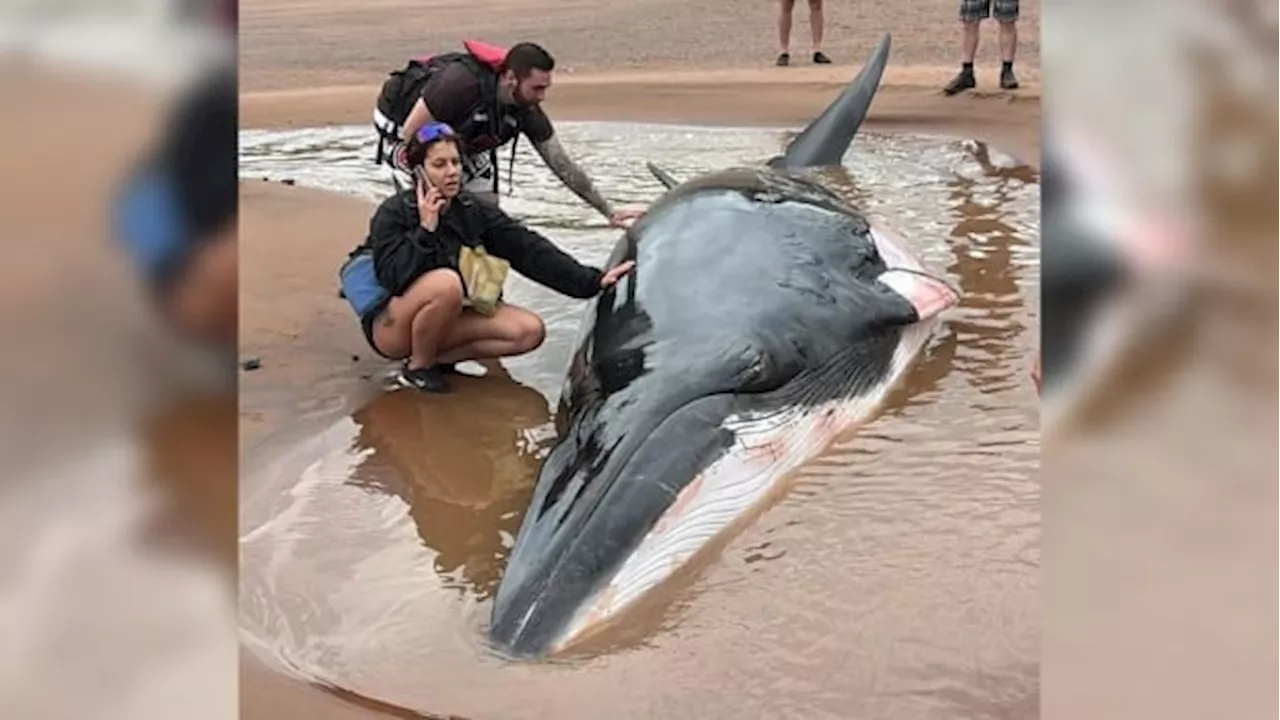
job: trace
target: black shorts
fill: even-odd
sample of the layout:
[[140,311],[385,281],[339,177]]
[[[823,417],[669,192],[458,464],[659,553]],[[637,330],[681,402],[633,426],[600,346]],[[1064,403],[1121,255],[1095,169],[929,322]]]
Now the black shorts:
[[960,0],[959,15],[961,22],[973,22],[992,17],[998,21],[1013,21],[1019,18],[1019,0]]
[[380,356],[389,360],[394,360],[397,358],[392,358],[386,355],[375,345],[373,334],[374,324],[389,304],[390,300],[388,299],[364,314],[360,319],[361,327],[365,338],[370,348]]

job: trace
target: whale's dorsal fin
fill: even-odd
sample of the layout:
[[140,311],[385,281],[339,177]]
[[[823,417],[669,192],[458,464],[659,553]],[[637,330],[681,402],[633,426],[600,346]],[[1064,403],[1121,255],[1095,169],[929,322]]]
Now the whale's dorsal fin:
[[784,155],[770,162],[770,166],[797,169],[839,165],[859,128],[864,121],[883,74],[890,53],[891,39],[889,34],[884,34],[867,64],[835,100],[790,143]]
[[649,162],[645,164],[653,176],[669,190],[679,185],[679,181],[673,176],[652,162]]

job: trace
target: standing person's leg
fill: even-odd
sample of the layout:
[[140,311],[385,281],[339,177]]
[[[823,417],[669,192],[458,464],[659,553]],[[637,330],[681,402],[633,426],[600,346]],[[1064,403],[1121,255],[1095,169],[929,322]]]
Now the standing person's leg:
[[980,21],[990,16],[992,0],[960,0],[960,9],[959,18],[962,25],[962,69],[943,90],[948,96],[976,87],[973,66],[979,42]]
[[777,66],[789,66],[790,58],[789,46],[792,27],[792,16],[796,0],[779,0],[778,30],[779,52],[776,62]]
[[813,62],[820,64],[830,64],[831,60],[825,55],[822,48],[824,36],[824,15],[823,0],[808,0],[810,24],[813,53]]
[[1019,0],[994,0],[994,7],[993,16],[1000,25],[1000,46],[1002,58],[1002,67],[1000,79],[1000,86],[1004,89],[1015,89],[1019,86],[1016,76],[1013,71],[1013,65],[1016,53],[1017,37],[1016,23],[1019,16]]

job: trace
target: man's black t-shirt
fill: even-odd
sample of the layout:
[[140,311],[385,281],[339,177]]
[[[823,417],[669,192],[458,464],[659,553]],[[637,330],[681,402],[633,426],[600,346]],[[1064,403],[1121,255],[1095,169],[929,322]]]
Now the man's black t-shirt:
[[[481,84],[470,69],[461,63],[454,63],[441,69],[431,77],[422,89],[421,96],[433,119],[461,129],[465,126],[480,103]],[[505,123],[498,123],[498,137],[494,137],[486,123],[473,129],[464,136],[467,154],[478,154],[502,145],[514,138],[517,129]],[[543,142],[553,137],[554,129],[549,118],[538,105],[515,110],[513,113],[526,136],[535,143]]]

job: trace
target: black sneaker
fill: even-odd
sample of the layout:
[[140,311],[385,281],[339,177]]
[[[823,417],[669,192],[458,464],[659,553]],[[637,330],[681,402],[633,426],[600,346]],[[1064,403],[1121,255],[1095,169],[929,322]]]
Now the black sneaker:
[[789,65],[790,61],[790,53],[784,52],[779,54],[776,60],[776,66],[780,67],[784,67]]
[[832,64],[832,60],[821,51],[817,51],[813,53],[813,62],[816,64]]
[[450,388],[439,365],[432,365],[427,367],[411,370],[403,367],[397,375],[396,381],[406,387],[429,393],[447,393]]
[[973,73],[970,71],[961,70],[943,90],[946,95],[954,95],[965,90],[971,89],[976,87],[976,82]]
[[1010,90],[1017,89],[1019,85],[1018,81],[1011,67],[1003,69],[1002,70],[1000,78],[1000,85],[1002,89]]

